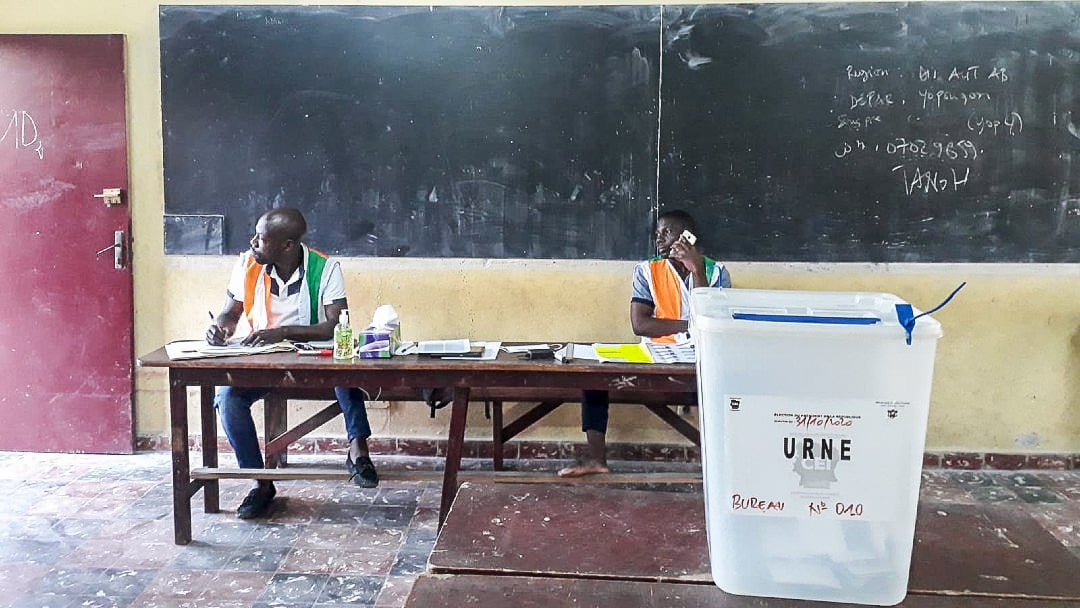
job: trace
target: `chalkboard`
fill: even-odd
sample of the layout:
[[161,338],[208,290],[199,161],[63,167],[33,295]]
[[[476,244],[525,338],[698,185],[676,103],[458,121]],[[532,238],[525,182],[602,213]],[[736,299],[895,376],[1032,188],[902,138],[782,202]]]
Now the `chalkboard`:
[[[349,255],[633,259],[649,254],[656,203],[657,114],[660,48],[658,7],[521,8],[429,7],[164,6],[160,10],[162,96],[166,213],[175,216],[225,215],[223,240],[225,252],[244,250],[258,215],[275,206],[297,206],[309,221],[309,241],[329,253]],[[206,243],[206,222],[174,219],[167,228],[172,232],[165,244]]]
[[1080,3],[932,3],[725,5],[665,8],[659,197],[662,207],[688,207],[708,229],[713,249],[725,259],[760,260],[906,262],[964,261],[1080,262],[1080,114]]
[[604,7],[162,7],[160,13],[166,211],[170,216],[167,253],[214,245],[200,216],[224,215],[221,239],[225,252],[243,250],[256,217],[273,206],[299,206],[311,221],[310,241],[331,253],[351,255],[638,259],[651,254],[651,226],[657,211],[685,207],[697,217],[705,250],[723,260],[923,262],[1080,262],[1080,166],[1073,167],[1080,136],[1080,3],[948,2]]

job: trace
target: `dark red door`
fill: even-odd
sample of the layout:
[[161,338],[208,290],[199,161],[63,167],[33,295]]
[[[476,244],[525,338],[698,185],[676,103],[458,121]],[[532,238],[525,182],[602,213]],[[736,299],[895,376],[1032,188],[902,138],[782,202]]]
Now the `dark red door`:
[[[0,450],[129,453],[133,450],[132,383],[132,277],[128,253],[129,214],[123,37],[118,35],[0,35],[0,208],[0,243],[5,269],[0,301]],[[120,204],[106,205],[106,197],[94,197],[110,187],[121,189]],[[119,242],[124,250],[114,256],[113,242]]]

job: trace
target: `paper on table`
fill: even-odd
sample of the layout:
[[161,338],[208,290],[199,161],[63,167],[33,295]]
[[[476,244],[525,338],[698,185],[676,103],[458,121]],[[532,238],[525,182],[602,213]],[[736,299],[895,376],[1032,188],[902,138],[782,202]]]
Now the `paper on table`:
[[533,344],[529,345],[517,345],[504,347],[505,351],[512,354],[524,353],[533,350],[541,350],[551,348],[551,344]]
[[[660,344],[647,342],[636,344],[573,344],[572,360],[590,360],[604,362],[657,363],[671,364],[678,363],[696,363],[696,354],[693,344],[689,343],[679,344]],[[564,361],[566,352],[565,347],[556,351],[555,355],[557,360]]]
[[[583,360],[600,361],[593,344],[572,343],[572,349],[571,360]],[[565,359],[566,351],[570,345],[566,345],[568,346],[556,351],[555,356],[557,360],[562,361]]]
[[468,353],[470,349],[470,341],[466,339],[459,339],[455,340],[423,340],[418,342],[416,352],[419,354],[440,355],[445,354],[455,354]]
[[233,344],[222,346],[216,346],[210,345],[203,340],[187,340],[185,341],[176,341],[165,345],[165,350],[171,360],[194,359],[215,357],[238,356],[278,352],[286,352],[296,350],[295,346],[287,342],[256,346],[244,346],[237,344]]
[[[653,361],[647,349],[640,344],[598,344],[593,345],[598,359],[603,362],[649,363]],[[577,357],[577,348],[573,356]]]
[[501,342],[480,342],[474,341],[470,344],[484,347],[484,352],[480,357],[470,356],[455,356],[452,354],[441,356],[443,360],[496,360],[501,346]]
[[645,343],[654,363],[687,363],[691,364],[696,363],[696,351],[693,343],[671,344],[651,343]]

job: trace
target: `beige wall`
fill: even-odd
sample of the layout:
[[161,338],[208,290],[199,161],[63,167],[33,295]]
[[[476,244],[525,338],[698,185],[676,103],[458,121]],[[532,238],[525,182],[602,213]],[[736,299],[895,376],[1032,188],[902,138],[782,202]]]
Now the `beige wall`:
[[[1080,267],[1073,265],[932,265],[730,264],[737,287],[888,291],[924,307],[934,304],[962,280],[970,282],[958,300],[937,315],[946,333],[939,346],[927,443],[927,450],[1080,452],[1080,386],[1080,308],[1073,295],[1080,293]],[[349,259],[344,264],[353,316],[361,319],[380,303],[394,303],[403,318],[406,339],[464,336],[505,340],[576,339],[631,340],[626,318],[630,264],[620,262]],[[120,33],[126,35],[129,135],[136,291],[135,340],[137,354],[153,350],[167,340],[201,335],[206,323],[206,309],[219,307],[231,259],[163,256],[163,189],[157,3],[129,0],[43,0],[32,7],[22,0],[0,0],[0,33]],[[437,438],[445,434],[446,411],[430,422],[423,407],[393,405],[370,412],[375,434]],[[139,434],[166,434],[165,381],[161,372],[137,370],[136,417]],[[678,442],[677,437],[645,413],[617,411],[610,435],[613,441]],[[576,409],[566,407],[525,437],[549,440],[578,440]],[[470,419],[469,434],[480,438],[487,433],[479,411]]]

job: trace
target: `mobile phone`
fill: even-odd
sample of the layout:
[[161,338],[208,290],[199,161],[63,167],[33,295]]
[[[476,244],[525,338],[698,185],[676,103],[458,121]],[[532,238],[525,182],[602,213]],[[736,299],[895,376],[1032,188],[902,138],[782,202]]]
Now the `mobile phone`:
[[529,360],[554,360],[554,352],[549,348],[544,349],[530,349],[524,353],[523,358]]

